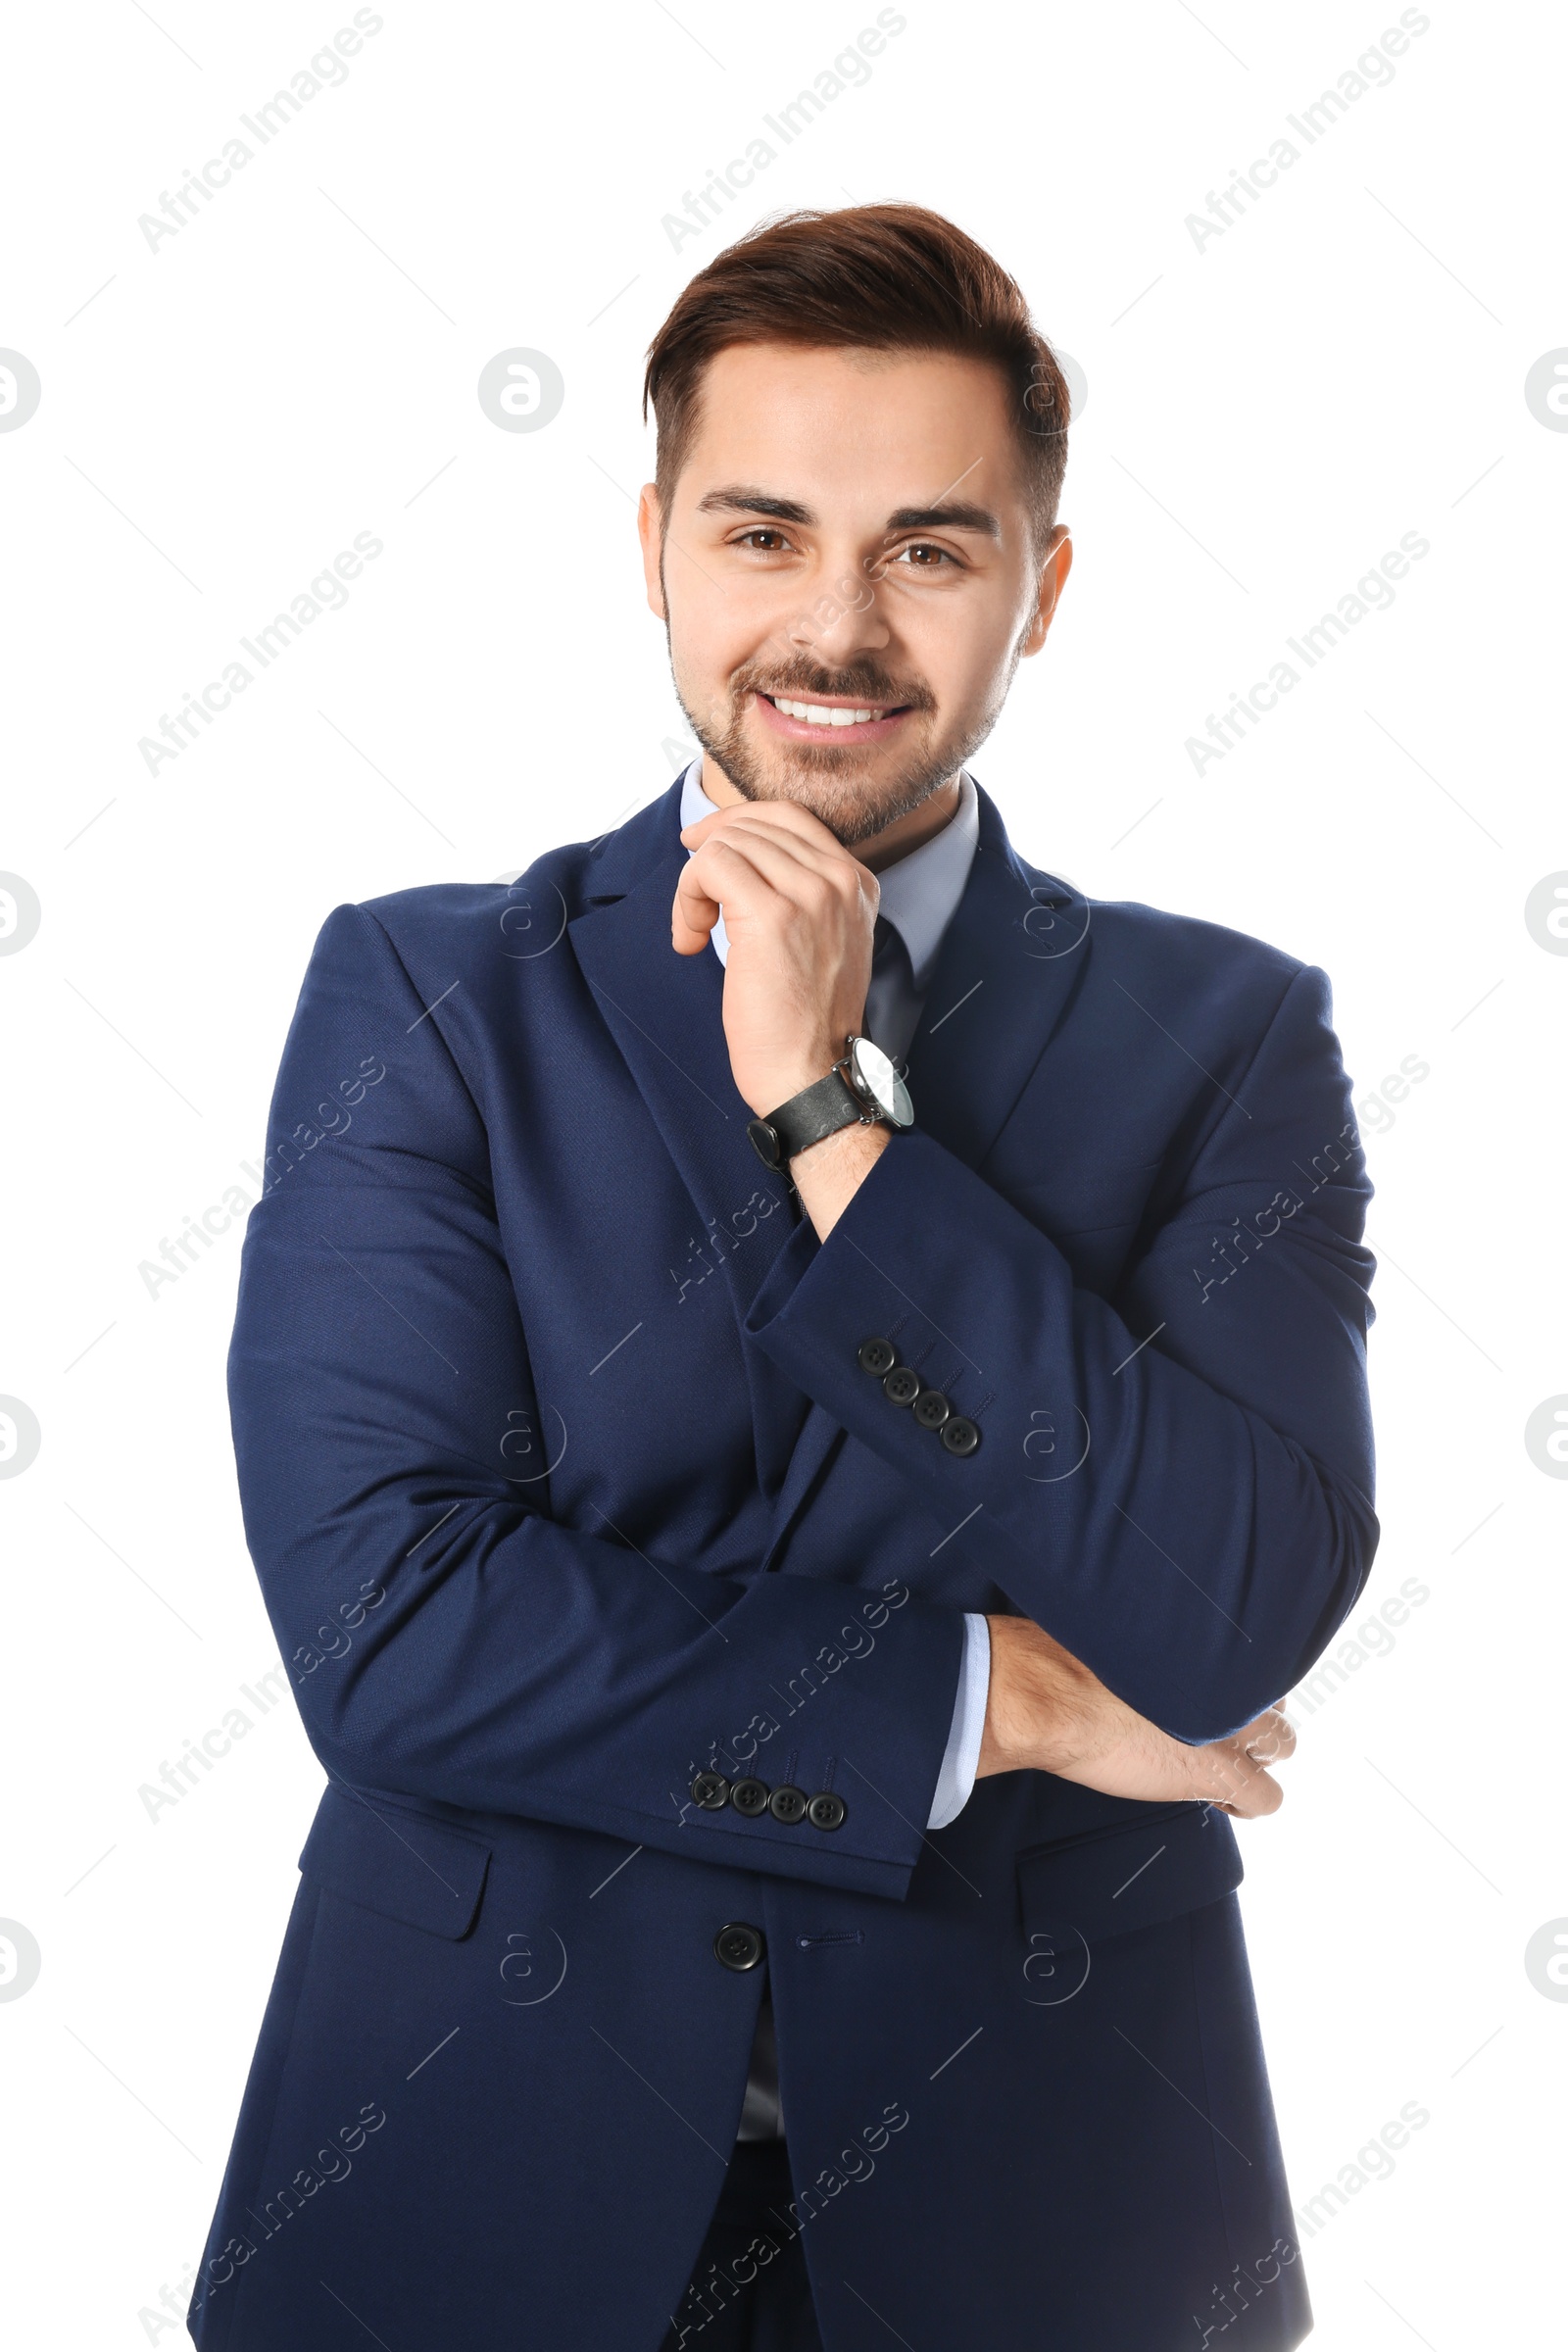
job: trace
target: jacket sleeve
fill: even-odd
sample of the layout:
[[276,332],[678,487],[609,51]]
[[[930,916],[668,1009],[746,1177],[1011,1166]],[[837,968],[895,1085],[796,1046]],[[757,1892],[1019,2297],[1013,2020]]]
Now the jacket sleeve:
[[[952,1722],[962,1645],[962,1612],[919,1601],[900,1586],[873,1592],[784,1574],[722,1575],[662,1548],[657,1528],[584,1530],[556,1521],[534,1471],[541,1429],[519,1311],[497,1222],[484,1123],[450,1051],[373,914],[345,906],[323,928],[291,1028],[273,1102],[264,1194],[249,1222],[229,1367],[231,1412],[247,1538],[309,1738],[327,1774],[348,1783],[480,1811],[515,1813],[701,1859],[896,1897],[906,1894]],[[689,1783],[715,1739],[727,1741],[737,1774],[794,1745],[806,1794],[832,1787],[847,1808],[836,1830],[697,1808]],[[757,1746],[792,1686],[811,1696],[774,1751]]]
[[[957,1158],[919,1132],[894,1138],[822,1246],[807,1229],[793,1236],[754,1299],[748,1327],[789,1376],[929,1494],[974,1564],[1134,1708],[1185,1742],[1200,1743],[1233,1733],[1288,1690],[1320,1654],[1365,1584],[1378,1535],[1365,1364],[1372,1256],[1360,1242],[1369,1192],[1322,972],[1304,966],[1293,977],[1233,1094],[1221,1102],[1112,1302],[1080,1287],[1059,1248]],[[875,1335],[981,1432],[975,1451],[954,1453],[859,1368],[857,1351]]]

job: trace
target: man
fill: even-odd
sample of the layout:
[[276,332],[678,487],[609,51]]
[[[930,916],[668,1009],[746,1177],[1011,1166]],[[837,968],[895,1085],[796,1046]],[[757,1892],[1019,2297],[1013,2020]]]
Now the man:
[[1272,1811],[1290,1733],[1273,1702],[1320,1654],[1365,1582],[1377,1536],[1364,1379],[1367,1188],[1322,974],[1237,933],[1079,893],[1023,862],[965,766],[1052,622],[1070,558],[1057,517],[1067,393],[1011,279],[949,222],[913,207],[786,218],[723,254],[682,294],[649,357],[659,463],[640,514],[648,585],[702,760],[618,832],[543,857],[515,886],[421,888],[330,917],[306,981],[274,1099],[270,1183],[249,1231],[230,1382],[248,1538],[327,1788],[316,1821],[190,2320],[203,2352],[331,2346],[861,2347],[1143,2352],[1213,2340],[1289,2347],[1310,2327],[1240,1932],[1233,1815]]

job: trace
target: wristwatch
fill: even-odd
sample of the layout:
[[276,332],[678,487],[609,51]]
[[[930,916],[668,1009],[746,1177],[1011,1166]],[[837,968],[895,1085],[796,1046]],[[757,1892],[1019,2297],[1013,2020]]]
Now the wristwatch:
[[885,1123],[896,1130],[910,1127],[914,1114],[908,1090],[890,1056],[866,1037],[851,1037],[845,1054],[822,1079],[806,1088],[765,1117],[750,1121],[747,1132],[761,1160],[770,1168],[781,1169],[790,1158],[852,1123]]

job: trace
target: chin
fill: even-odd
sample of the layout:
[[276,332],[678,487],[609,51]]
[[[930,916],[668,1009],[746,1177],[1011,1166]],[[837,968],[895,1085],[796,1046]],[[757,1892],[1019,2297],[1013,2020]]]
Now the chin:
[[757,801],[789,800],[821,820],[846,849],[869,839],[922,804],[945,779],[941,774],[913,783],[876,781],[862,772],[849,774],[814,764],[804,769],[793,764],[776,778],[757,789],[746,783],[736,783],[746,798]]
[[770,744],[764,757],[758,758],[750,745],[731,741],[711,748],[714,760],[742,797],[755,804],[783,799],[805,808],[826,826],[846,849],[870,839],[920,806],[961,766],[964,754],[905,753],[895,773],[878,775],[878,756],[836,745],[805,746],[781,754]]

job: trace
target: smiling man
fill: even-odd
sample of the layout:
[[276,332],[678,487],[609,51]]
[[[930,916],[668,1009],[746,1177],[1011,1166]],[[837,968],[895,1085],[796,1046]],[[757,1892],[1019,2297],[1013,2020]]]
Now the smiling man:
[[337,2346],[349,2319],[387,2343],[839,2352],[867,2343],[1147,2352],[1226,2335],[1257,2352],[1295,2345],[1310,2326],[1240,1930],[1235,1816],[1271,1813],[1292,1736],[1273,1698],[1311,1667],[1359,1594],[1377,1541],[1365,1386],[1367,1185],[1321,973],[1236,932],[1081,894],[1020,858],[970,771],[1022,661],[1043,650],[1067,575],[1064,380],[1011,278],[949,221],[894,204],[785,218],[720,255],[683,293],[649,354],[659,456],[638,514],[649,593],[702,755],[664,796],[613,834],[547,855],[513,887],[436,886],[335,912],[308,973],[273,1102],[270,1189],[251,1219],[230,1376],[248,1538],[310,1737],[327,1776],[190,2319],[204,2352]]

